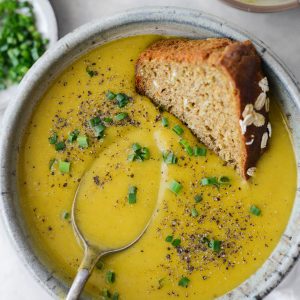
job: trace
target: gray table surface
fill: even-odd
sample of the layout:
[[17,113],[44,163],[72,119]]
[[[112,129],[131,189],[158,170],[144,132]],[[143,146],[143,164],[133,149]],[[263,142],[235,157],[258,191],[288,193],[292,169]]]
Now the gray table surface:
[[[300,9],[280,13],[268,14],[252,14],[234,9],[217,0],[188,0],[184,1],[176,0],[111,0],[107,1],[103,0],[50,0],[52,4],[56,14],[59,27],[59,35],[61,37],[81,25],[94,19],[102,18],[127,9],[144,6],[163,5],[171,5],[202,10],[227,20],[254,34],[272,48],[275,53],[281,58],[288,67],[296,76],[300,81]],[[50,300],[50,296],[38,285],[22,264],[12,248],[0,222],[0,255],[1,259],[0,278],[0,299],[11,300],[33,300],[37,299]],[[296,279],[300,273],[300,262],[297,265],[279,287],[266,298],[269,300],[293,300],[300,299],[300,279]]]

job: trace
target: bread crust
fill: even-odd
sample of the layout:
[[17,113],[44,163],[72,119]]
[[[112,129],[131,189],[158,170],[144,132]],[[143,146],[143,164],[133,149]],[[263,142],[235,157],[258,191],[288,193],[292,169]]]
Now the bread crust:
[[[204,64],[208,64],[215,67],[221,68],[224,73],[228,75],[228,79],[233,83],[236,102],[236,113],[239,119],[242,120],[245,107],[249,104],[254,106],[257,99],[262,91],[259,83],[264,77],[261,66],[261,60],[256,51],[251,41],[239,42],[224,38],[214,38],[204,40],[170,39],[164,39],[154,43],[142,53],[136,63],[136,69],[135,80],[137,92],[143,95],[147,95],[147,90],[145,86],[141,70],[141,66],[152,60],[160,61],[164,63],[186,63],[195,65]],[[248,126],[244,135],[239,124],[241,146],[242,164],[240,172],[243,178],[248,179],[249,175],[247,171],[255,166],[261,155],[265,151],[266,147],[261,148],[262,138],[264,133],[268,132],[267,124],[269,123],[268,113],[265,106],[258,112],[265,117],[264,125],[259,127],[252,124]],[[252,143],[248,142],[254,138]]]

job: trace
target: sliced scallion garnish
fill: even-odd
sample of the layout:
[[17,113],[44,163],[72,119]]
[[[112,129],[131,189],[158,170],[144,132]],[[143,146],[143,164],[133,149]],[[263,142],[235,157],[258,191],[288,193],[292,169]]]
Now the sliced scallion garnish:
[[71,163],[67,161],[61,161],[60,159],[59,164],[59,169],[61,173],[69,173],[70,171],[70,169]]
[[178,182],[176,180],[172,180],[169,185],[169,189],[174,193],[177,195],[178,195],[182,188],[182,185]]
[[133,186],[130,186],[128,192],[128,203],[131,204],[135,204],[137,200],[137,187]]
[[172,129],[177,135],[181,136],[182,135],[184,131],[180,125],[176,124]]

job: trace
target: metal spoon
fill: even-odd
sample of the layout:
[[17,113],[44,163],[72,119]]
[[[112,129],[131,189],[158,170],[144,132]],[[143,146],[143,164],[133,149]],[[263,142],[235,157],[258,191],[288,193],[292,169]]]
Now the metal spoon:
[[[86,283],[93,270],[95,265],[101,257],[105,255],[117,252],[124,250],[128,248],[137,242],[143,235],[150,224],[152,217],[137,237],[133,240],[128,243],[117,248],[107,248],[102,246],[94,245],[89,244],[89,243],[80,230],[76,221],[76,205],[80,188],[84,180],[82,180],[77,189],[75,195],[73,202],[72,208],[71,219],[72,225],[76,236],[84,247],[84,256],[82,261],[77,272],[77,274],[67,295],[66,300],[74,300],[79,299],[80,295],[83,290]],[[119,229],[122,230],[122,228]]]

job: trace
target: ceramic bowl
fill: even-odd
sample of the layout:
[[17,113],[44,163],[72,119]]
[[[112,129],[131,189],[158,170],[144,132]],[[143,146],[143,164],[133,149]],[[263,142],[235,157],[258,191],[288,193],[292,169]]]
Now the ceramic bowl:
[[[270,79],[271,89],[279,100],[290,127],[298,163],[298,173],[300,169],[300,91],[299,84],[293,76],[282,63],[263,42],[223,20],[211,16],[199,11],[169,7],[148,8],[129,11],[90,23],[65,36],[36,63],[21,82],[18,94],[14,101],[7,110],[3,124],[2,132],[0,164],[1,168],[0,186],[1,192],[1,213],[7,230],[16,250],[38,281],[56,298],[66,292],[66,284],[52,274],[50,270],[42,263],[36,254],[27,233],[20,209],[16,178],[18,151],[24,130],[36,105],[53,80],[67,66],[83,54],[100,45],[116,39],[132,35],[145,34],[152,34],[184,36],[191,38],[226,37],[237,40],[252,40],[263,60],[265,71]],[[300,179],[298,175],[298,188],[292,213],[287,227],[276,248],[268,259],[259,270],[238,287],[222,297],[224,299],[235,299],[254,298],[259,299],[269,293],[282,279],[295,263],[299,255],[300,239]]]

